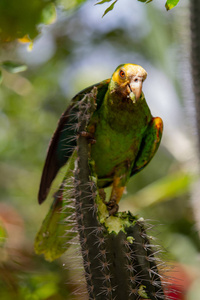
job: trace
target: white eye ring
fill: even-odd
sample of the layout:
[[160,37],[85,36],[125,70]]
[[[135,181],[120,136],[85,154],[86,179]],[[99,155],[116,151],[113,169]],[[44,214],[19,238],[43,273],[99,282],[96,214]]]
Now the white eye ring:
[[126,76],[125,77],[125,72],[122,70],[119,71],[119,76],[124,79]]

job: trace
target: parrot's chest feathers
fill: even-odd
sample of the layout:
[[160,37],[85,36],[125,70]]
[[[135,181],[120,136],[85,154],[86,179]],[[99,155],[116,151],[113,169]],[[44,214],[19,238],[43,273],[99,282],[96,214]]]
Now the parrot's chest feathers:
[[133,164],[139,150],[142,138],[148,125],[148,115],[141,105],[135,105],[135,107],[131,106],[131,104],[123,103],[120,105],[102,105],[102,106],[97,113],[97,120],[95,132],[95,137],[96,143],[91,148],[91,155],[95,162],[97,175],[100,177],[106,177],[112,174],[117,166],[127,161]]

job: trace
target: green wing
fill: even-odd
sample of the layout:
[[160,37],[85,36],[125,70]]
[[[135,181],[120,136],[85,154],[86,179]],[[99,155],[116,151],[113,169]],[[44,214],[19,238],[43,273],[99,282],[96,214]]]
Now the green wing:
[[139,151],[133,167],[131,172],[131,176],[134,175],[142,170],[151,160],[155,154],[159,146],[162,137],[163,125],[162,119],[158,117],[154,117],[156,118],[152,118],[151,122],[149,124],[141,143]]
[[101,105],[105,95],[107,91],[110,78],[97,84],[91,86],[83,90],[79,93],[72,99],[71,103],[67,109],[62,115],[60,119],[56,130],[50,142],[49,148],[48,148],[46,160],[44,166],[42,175],[40,185],[38,196],[38,200],[40,204],[45,200],[49,191],[51,184],[59,170],[67,161],[73,152],[76,145],[76,141],[77,129],[76,130],[78,108],[75,104],[83,98],[85,94],[90,93],[94,87],[97,87],[97,110]]

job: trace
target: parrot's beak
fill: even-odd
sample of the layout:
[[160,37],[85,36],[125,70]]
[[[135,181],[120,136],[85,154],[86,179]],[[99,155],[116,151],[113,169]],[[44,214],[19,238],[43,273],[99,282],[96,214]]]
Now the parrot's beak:
[[132,103],[136,103],[140,97],[142,92],[142,90],[143,78],[142,78],[139,76],[134,76],[128,85],[130,91],[129,96],[129,98],[134,102]]

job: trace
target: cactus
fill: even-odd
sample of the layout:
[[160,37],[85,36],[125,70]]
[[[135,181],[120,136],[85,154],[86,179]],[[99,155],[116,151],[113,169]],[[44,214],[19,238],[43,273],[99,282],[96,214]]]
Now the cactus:
[[[75,172],[75,215],[81,248],[84,269],[87,286],[88,298],[97,300],[106,299],[110,300],[115,299],[150,299],[154,300],[161,299],[165,299],[161,281],[161,276],[159,275],[156,263],[160,263],[154,256],[152,248],[145,230],[144,222],[128,212],[119,213],[115,216],[109,216],[106,206],[98,193],[95,175],[92,169],[94,162],[88,162],[89,154],[89,146],[87,138],[78,134],[77,141],[77,158]],[[92,94],[85,95],[84,99],[79,104],[79,111],[78,122],[80,125],[80,132],[86,130],[87,123],[91,115],[95,108],[94,100],[95,96],[95,89]]]

